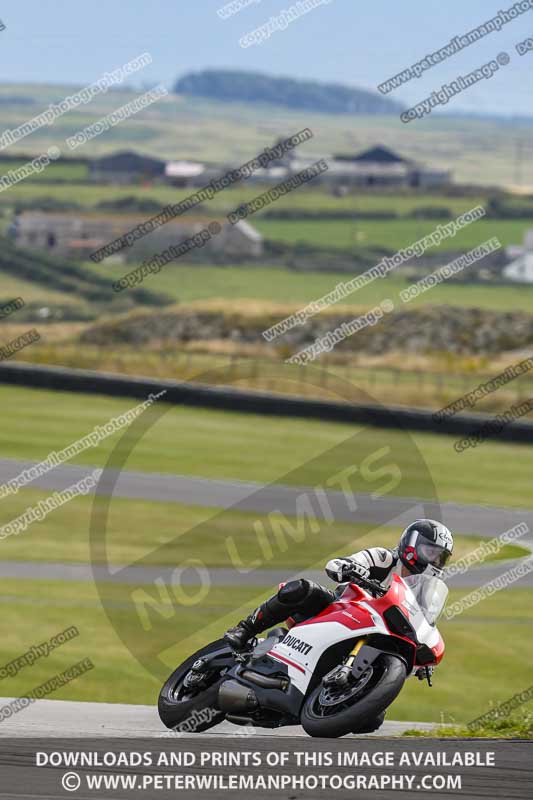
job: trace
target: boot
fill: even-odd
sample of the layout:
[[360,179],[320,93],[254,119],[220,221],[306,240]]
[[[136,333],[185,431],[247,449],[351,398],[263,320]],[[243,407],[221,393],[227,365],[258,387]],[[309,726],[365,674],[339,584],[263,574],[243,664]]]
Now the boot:
[[229,629],[225,634],[223,638],[229,644],[231,648],[238,651],[244,649],[247,643],[252,637],[285,620],[289,613],[288,607],[279,601],[278,596],[274,595],[262,604],[251,614],[246,618],[242,620],[234,627]]

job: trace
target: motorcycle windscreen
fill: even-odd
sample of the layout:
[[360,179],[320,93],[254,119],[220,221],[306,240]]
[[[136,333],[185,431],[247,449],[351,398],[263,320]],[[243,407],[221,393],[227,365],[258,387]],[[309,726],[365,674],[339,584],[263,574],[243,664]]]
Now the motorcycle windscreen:
[[437,576],[433,574],[423,573],[422,574],[412,575],[403,578],[404,582],[408,585],[415,597],[419,606],[430,625],[434,625],[444,609],[449,591],[447,585]]

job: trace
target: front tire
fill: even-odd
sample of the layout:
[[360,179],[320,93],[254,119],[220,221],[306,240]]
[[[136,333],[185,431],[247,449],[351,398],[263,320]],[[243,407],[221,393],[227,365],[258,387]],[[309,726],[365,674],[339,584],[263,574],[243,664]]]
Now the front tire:
[[301,723],[306,733],[313,737],[336,738],[354,732],[367,732],[371,722],[381,716],[402,689],[407,674],[404,662],[397,657],[384,652],[371,667],[375,672],[360,696],[355,695],[348,704],[340,702],[336,705],[323,706],[320,702],[320,695],[324,688],[321,682],[309,696],[304,703],[301,715]]
[[217,655],[223,656],[227,655],[227,668],[233,666],[234,661],[232,652],[228,645],[222,639],[214,642],[201,649],[191,656],[176,669],[169,677],[161,690],[158,701],[158,710],[161,721],[168,728],[181,730],[181,732],[202,732],[218,724],[224,720],[226,714],[218,709],[217,701],[219,688],[223,679],[222,674],[214,676],[213,680],[207,688],[200,691],[195,695],[189,696],[183,693],[183,681],[196,660],[203,657]]

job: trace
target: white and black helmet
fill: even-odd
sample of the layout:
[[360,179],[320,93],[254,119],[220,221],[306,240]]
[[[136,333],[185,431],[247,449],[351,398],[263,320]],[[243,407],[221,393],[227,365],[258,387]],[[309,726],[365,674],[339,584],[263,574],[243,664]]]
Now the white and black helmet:
[[421,573],[430,565],[440,570],[444,568],[453,551],[453,537],[448,528],[438,521],[427,519],[419,519],[410,524],[403,532],[398,547],[398,555],[403,565],[413,573]]

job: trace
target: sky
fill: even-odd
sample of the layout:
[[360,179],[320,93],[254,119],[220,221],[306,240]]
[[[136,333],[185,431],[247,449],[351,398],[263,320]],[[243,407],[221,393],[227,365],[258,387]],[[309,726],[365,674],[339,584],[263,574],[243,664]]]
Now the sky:
[[[225,0],[97,0],[90,2],[67,0],[5,0],[0,9],[0,19],[6,27],[0,33],[0,54],[3,83],[57,83],[83,86],[147,50],[153,58],[153,63],[136,76],[135,85],[161,82],[170,87],[176,78],[187,72],[211,68],[235,68],[343,84],[377,91],[377,85],[451,41],[515,4],[512,0],[404,0],[395,3],[390,0],[326,0],[297,18],[283,30],[274,30],[263,43],[240,47],[239,39],[295,5],[296,0],[256,0],[226,20],[216,14],[225,4]],[[456,78],[482,66],[504,52],[511,60],[491,77],[452,98],[444,109],[449,112],[471,112],[533,116],[533,50],[520,57],[515,46],[533,34],[533,0],[531,9],[482,40],[452,56],[388,95],[411,107]]]

